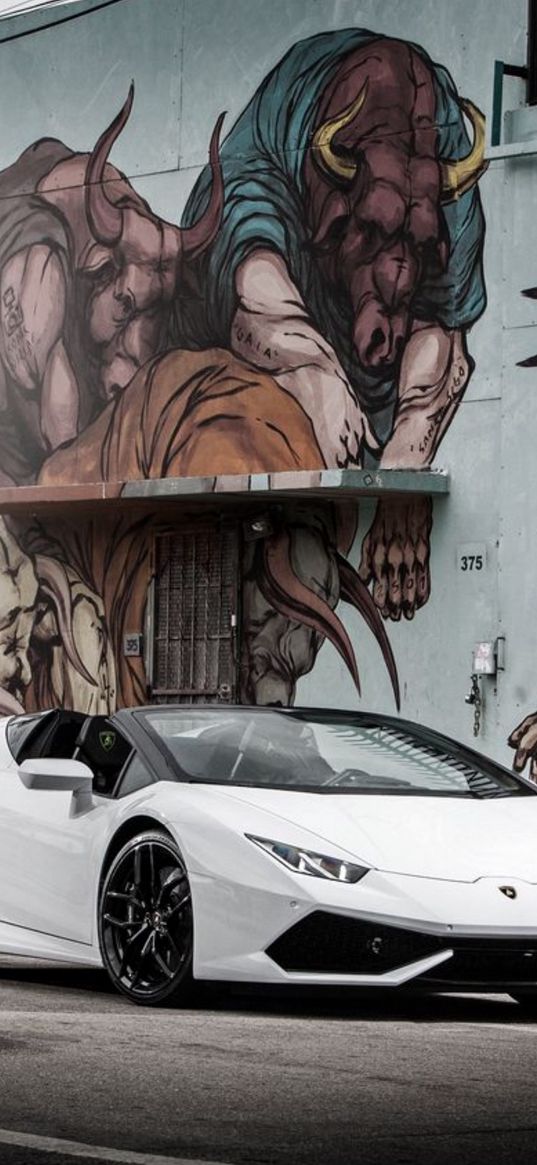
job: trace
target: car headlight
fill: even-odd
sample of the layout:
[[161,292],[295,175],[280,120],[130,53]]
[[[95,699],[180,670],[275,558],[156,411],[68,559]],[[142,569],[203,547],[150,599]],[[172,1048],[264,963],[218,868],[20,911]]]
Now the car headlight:
[[246,834],[247,839],[259,846],[283,865],[295,872],[311,876],[348,883],[356,883],[368,873],[368,868],[331,856],[310,851],[301,847],[289,845],[268,839]]

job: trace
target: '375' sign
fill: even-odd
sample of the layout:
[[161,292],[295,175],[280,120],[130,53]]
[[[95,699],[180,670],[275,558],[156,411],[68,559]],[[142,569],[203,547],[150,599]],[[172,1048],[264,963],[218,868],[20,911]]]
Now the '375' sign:
[[479,573],[486,569],[487,563],[487,548],[485,543],[464,543],[457,546],[457,567],[458,571],[465,574],[472,573]]

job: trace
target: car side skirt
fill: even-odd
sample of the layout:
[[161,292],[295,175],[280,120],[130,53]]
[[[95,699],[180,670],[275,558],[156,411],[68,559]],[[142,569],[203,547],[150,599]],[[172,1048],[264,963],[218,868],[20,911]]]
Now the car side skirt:
[[4,954],[39,959],[80,963],[95,966],[103,966],[99,950],[89,944],[67,940],[60,937],[46,934],[0,921],[0,956]]

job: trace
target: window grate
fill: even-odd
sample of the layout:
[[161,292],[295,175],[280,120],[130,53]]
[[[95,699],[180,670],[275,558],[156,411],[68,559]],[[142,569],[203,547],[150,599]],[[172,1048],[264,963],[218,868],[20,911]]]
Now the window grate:
[[155,548],[154,677],[152,697],[156,702],[201,703],[236,699],[236,656],[234,638],[234,616],[237,610],[238,592],[238,530],[235,525],[218,527],[201,526],[195,529],[157,535]]

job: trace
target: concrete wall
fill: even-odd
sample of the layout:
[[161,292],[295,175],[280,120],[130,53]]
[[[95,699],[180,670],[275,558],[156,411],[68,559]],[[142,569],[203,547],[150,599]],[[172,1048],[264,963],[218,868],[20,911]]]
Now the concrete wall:
[[[534,512],[535,436],[537,429],[535,369],[518,363],[537,353],[537,301],[520,294],[537,284],[534,216],[536,173],[534,156],[516,158],[494,157],[477,184],[458,201],[449,239],[452,256],[464,216],[480,200],[485,220],[484,265],[487,305],[471,310],[464,301],[449,319],[434,299],[429,318],[422,304],[421,321],[452,334],[460,331],[475,367],[464,393],[449,394],[447,375],[457,359],[438,364],[437,379],[446,381],[444,396],[433,397],[434,361],[418,350],[410,388],[424,359],[427,367],[419,408],[402,427],[394,463],[415,468],[433,464],[450,472],[450,496],[436,501],[430,540],[430,596],[403,606],[404,572],[399,573],[401,592],[390,605],[381,599],[388,565],[367,568],[362,547],[376,515],[372,501],[360,505],[358,534],[347,559],[361,570],[381,613],[397,663],[402,691],[402,712],[472,742],[473,709],[466,704],[475,642],[505,636],[505,670],[480,682],[485,704],[477,746],[510,764],[507,736],[537,705],[534,669],[533,587],[537,558]],[[89,152],[125,101],[132,78],[135,83],[134,109],[111,151],[111,161],[151,208],[152,216],[170,223],[169,247],[177,252],[177,226],[194,221],[206,195],[186,204],[205,167],[209,140],[220,111],[227,110],[224,138],[265,78],[289,49],[315,34],[349,30],[349,46],[356,28],[415,44],[452,74],[455,106],[465,97],[490,116],[494,59],[524,64],[526,3],[520,0],[501,6],[490,0],[440,2],[323,0],[247,0],[125,0],[97,12],[87,0],[77,7],[84,16],[41,31],[46,15],[8,21],[0,29],[0,102],[12,112],[3,125],[0,166],[7,169],[29,145],[46,136],[57,137],[74,151]],[[187,436],[193,445],[187,462],[156,460],[152,469],[134,452],[129,425],[144,427],[125,404],[118,431],[130,448],[106,463],[109,480],[182,473],[273,471],[338,464],[340,412],[324,381],[324,405],[276,399],[264,375],[289,391],[289,381],[279,380],[277,364],[251,356],[265,399],[265,421],[275,414],[296,442],[293,465],[260,431],[247,405],[240,442],[233,424],[212,435],[200,454],[199,429]],[[106,391],[86,353],[79,358],[80,382],[69,390],[82,400],[78,422],[63,404],[61,374],[28,388],[15,419],[4,411],[4,452],[26,425],[26,467],[18,478],[3,465],[5,489],[26,487],[38,478],[44,487],[103,480],[103,441],[116,405],[106,406]],[[205,350],[207,343],[223,343],[237,361],[249,355],[236,332],[211,336],[206,311],[213,240],[187,283],[182,283],[174,301],[175,321],[165,343],[150,341],[147,357],[185,344]],[[351,673],[335,646],[326,640],[310,673],[298,679],[297,701],[360,706]],[[363,680],[363,706],[393,710],[389,679],[375,642],[357,613],[347,610],[344,622],[354,646]],[[409,553],[414,563],[428,518],[410,508],[408,518],[395,515],[390,534],[373,527],[373,551]],[[375,424],[383,451],[393,437],[402,400],[400,368],[396,366],[389,409]],[[445,432],[434,433],[429,457],[414,457],[426,417],[454,398]],[[61,440],[43,434],[42,400],[59,406]],[[460,111],[453,123],[459,158],[471,144],[472,130]],[[304,205],[324,205],[328,187],[318,168]],[[351,386],[354,374],[345,355],[348,337],[333,335],[329,337]],[[522,82],[506,80],[505,108],[515,108],[525,102]],[[229,188],[241,141],[233,139],[223,171]],[[82,221],[63,202],[59,210],[82,240]],[[482,569],[463,570],[463,554],[483,555]],[[315,326],[326,340],[326,328],[301,288]],[[449,137],[449,120],[439,128],[435,155],[438,168],[441,133]],[[112,201],[124,191],[106,171]],[[171,390],[163,375],[158,409]],[[10,195],[13,205],[23,192],[15,179]],[[329,436],[324,445],[321,413],[325,407]],[[462,278],[451,266],[452,287],[456,293]],[[21,684],[5,688],[21,698]],[[213,453],[226,452],[215,470]],[[176,382],[188,374],[174,365]],[[137,389],[140,410],[146,389]],[[289,253],[288,267],[300,283]],[[418,278],[415,297],[424,289]]]

